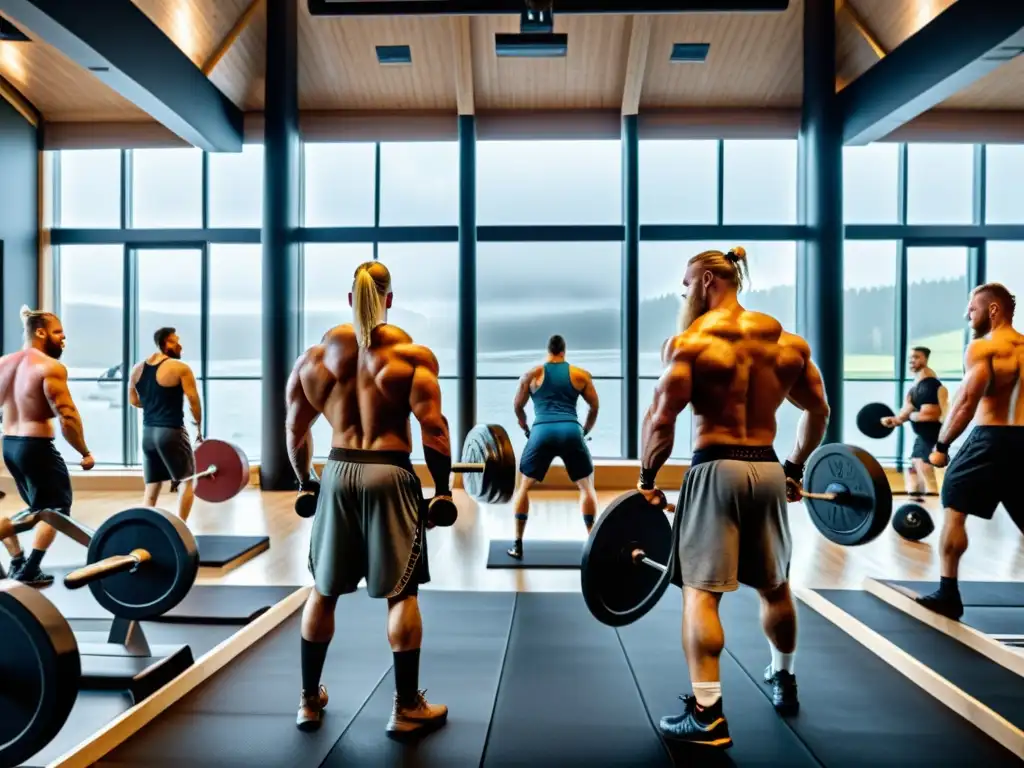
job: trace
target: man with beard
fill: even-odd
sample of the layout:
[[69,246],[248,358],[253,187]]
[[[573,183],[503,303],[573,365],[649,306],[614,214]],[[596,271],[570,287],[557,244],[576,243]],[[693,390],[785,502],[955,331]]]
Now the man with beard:
[[[919,603],[949,618],[959,619],[964,612],[958,586],[958,565],[968,546],[966,523],[968,515],[990,520],[1001,501],[1016,524],[1024,531],[1024,494],[1016,474],[1024,449],[1024,414],[1018,395],[1024,373],[1024,337],[1012,327],[1016,299],[1002,284],[990,283],[974,289],[967,308],[967,317],[974,339],[968,346],[965,355],[965,374],[930,458],[931,465],[942,467],[948,463],[941,494],[945,517],[941,538],[941,582],[936,592],[917,598]],[[948,459],[949,446],[963,433],[973,418],[976,425],[952,461]]]
[[[69,391],[67,369],[59,362],[66,339],[61,323],[55,314],[22,307],[21,314],[24,330],[25,343],[22,350],[0,357],[0,397],[3,407],[3,458],[23,500],[33,512],[48,509],[69,515],[72,502],[71,482],[65,462],[54,444],[53,417],[58,418],[64,439],[82,456],[81,468],[91,470],[95,462],[85,443],[82,420]],[[43,573],[40,568],[42,559],[55,537],[55,531],[48,524],[37,524],[32,551],[26,560],[16,535],[5,539],[4,544],[12,558],[9,577],[33,586],[47,586],[53,582],[52,575]]]
[[931,351],[926,347],[915,347],[910,351],[909,368],[915,375],[914,384],[907,393],[904,408],[894,417],[884,417],[881,421],[884,426],[895,428],[909,421],[916,437],[911,454],[911,462],[906,471],[905,482],[907,493],[915,496],[937,495],[937,484],[933,467],[928,460],[938,438],[942,423],[942,417],[948,405],[948,392],[928,364]]
[[182,347],[175,328],[165,327],[157,330],[153,337],[158,350],[133,368],[130,379],[129,398],[132,406],[143,409],[142,451],[145,487],[144,504],[151,507],[156,505],[163,481],[171,481],[171,491],[179,490],[178,516],[187,522],[194,500],[194,479],[181,480],[195,473],[194,456],[188,433],[184,426],[184,399],[187,399],[196,431],[196,444],[202,441],[202,410],[195,377],[190,367],[180,359]]
[[[774,707],[781,713],[793,713],[799,708],[794,667],[797,620],[788,582],[791,548],[786,502],[799,500],[804,464],[823,438],[829,415],[823,382],[804,339],[784,331],[775,317],[743,309],[737,298],[747,272],[745,251],[738,247],[729,252],[705,251],[689,259],[683,282],[686,300],[681,320],[681,333],[666,342],[661,353],[665,367],[643,422],[639,490],[652,504],[663,506],[666,497],[655,485],[655,476],[672,452],[677,417],[689,403],[693,408],[696,429],[695,452],[677,504],[678,560],[683,587],[683,643],[693,690],[681,715],[663,716],[658,727],[668,740],[725,748],[732,744],[723,710],[719,665],[725,639],[718,608],[723,593],[737,590],[740,582],[757,590],[761,600],[761,621],[773,658],[764,674],[764,683],[772,687]],[[786,399],[803,410],[794,447],[785,464],[780,463],[772,446],[777,430],[776,412]]]

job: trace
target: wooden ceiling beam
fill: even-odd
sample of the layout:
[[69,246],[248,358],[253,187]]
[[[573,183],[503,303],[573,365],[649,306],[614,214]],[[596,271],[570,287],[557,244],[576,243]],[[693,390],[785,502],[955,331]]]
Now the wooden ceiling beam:
[[867,24],[856,8],[852,6],[849,0],[836,0],[836,12],[837,16],[843,14],[849,21],[873,51],[879,59],[884,58],[888,53],[887,49],[882,45],[880,41]]
[[455,16],[450,19],[455,66],[455,80],[458,115],[475,115],[475,95],[472,51],[471,16]]
[[40,112],[14,85],[0,75],[0,96],[6,101],[27,121],[34,127],[38,127],[42,121]]
[[622,115],[634,115],[638,113],[645,75],[652,27],[652,17],[648,15],[634,15],[631,20],[631,28],[630,41],[626,64],[621,111]]
[[203,75],[209,76],[252,21],[263,4],[265,0],[251,0],[250,4],[245,9],[214,51],[202,66]]

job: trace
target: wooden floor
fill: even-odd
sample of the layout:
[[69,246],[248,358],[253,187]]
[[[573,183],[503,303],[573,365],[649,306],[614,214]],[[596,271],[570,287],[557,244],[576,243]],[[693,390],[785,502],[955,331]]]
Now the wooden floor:
[[[203,568],[199,583],[304,585],[312,583],[306,564],[311,520],[303,520],[293,513],[294,493],[262,493],[253,487],[225,504],[212,505],[197,501],[189,522],[195,534],[265,534],[271,536],[271,548],[233,571]],[[514,523],[510,506],[480,506],[456,490],[461,517],[451,529],[434,529],[428,535],[432,581],[425,588],[456,590],[578,591],[579,571],[486,569],[489,539],[512,537]],[[794,549],[791,577],[794,585],[816,588],[859,588],[864,578],[938,579],[938,531],[921,543],[905,542],[890,529],[866,547],[844,548],[825,541],[797,503],[789,507]],[[1024,538],[1000,507],[993,521],[969,520],[971,546],[961,565],[962,580],[1024,580]],[[543,492],[531,497],[531,510],[526,539],[585,539],[585,532],[578,510],[576,494],[569,492]],[[114,511],[140,503],[139,495],[128,492],[78,491],[75,496],[75,515],[85,525],[96,527]],[[84,564],[84,549],[60,536],[45,561],[52,566]],[[8,516],[18,511],[20,501],[12,493],[0,505],[0,515]],[[938,526],[942,523],[937,501],[928,501]],[[607,505],[618,494],[600,493],[599,507]],[[25,547],[31,546],[29,537],[22,536]]]

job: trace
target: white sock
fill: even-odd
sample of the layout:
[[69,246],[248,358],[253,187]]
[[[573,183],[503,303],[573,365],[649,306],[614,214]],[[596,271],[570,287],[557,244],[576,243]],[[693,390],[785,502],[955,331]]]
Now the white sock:
[[692,685],[693,692],[698,704],[703,708],[711,707],[721,699],[721,682],[694,682]]
[[771,652],[773,672],[786,671],[793,675],[795,663],[795,651],[791,653],[781,653],[770,641],[769,643]]

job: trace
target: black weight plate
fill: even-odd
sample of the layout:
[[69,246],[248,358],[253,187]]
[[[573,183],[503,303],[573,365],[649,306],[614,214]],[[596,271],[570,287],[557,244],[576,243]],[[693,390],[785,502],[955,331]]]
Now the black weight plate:
[[892,527],[903,538],[912,541],[921,541],[934,531],[934,523],[930,514],[926,508],[919,504],[910,502],[899,507],[893,515]]
[[883,403],[868,403],[861,408],[856,417],[857,426],[861,433],[870,438],[877,439],[882,439],[890,435],[894,428],[881,425],[881,418],[890,417],[895,415],[891,407]]
[[811,492],[822,493],[832,490],[828,486],[838,484],[848,489],[850,495],[834,502],[804,498],[804,504],[814,524],[827,539],[844,546],[865,544],[876,538],[887,526],[892,514],[892,498],[890,486],[881,466],[871,454],[857,447],[836,443],[822,446],[812,454],[805,471],[804,489]]
[[176,516],[156,508],[138,507],[125,509],[105,521],[95,533],[88,550],[87,563],[91,564],[111,556],[128,554],[135,549],[144,549],[150,553],[152,559],[140,565],[134,573],[127,572],[109,576],[90,583],[89,587],[98,603],[115,616],[127,619],[144,620],[159,617],[176,607],[191,589],[199,571],[199,554],[195,539],[185,524]]
[[485,465],[484,472],[462,473],[463,487],[470,496],[483,503],[496,504],[506,503],[511,499],[515,489],[516,464],[513,447],[505,429],[499,425],[477,425],[468,434],[462,448],[461,463],[480,463]]
[[66,620],[42,594],[15,581],[2,581],[0,585],[0,766],[19,765],[47,746],[60,731],[69,716],[77,697],[81,675],[80,655],[74,635]]
[[583,597],[591,613],[599,621],[610,626],[624,626],[642,618],[659,601],[670,583],[670,575],[641,563],[634,563],[631,556],[634,549],[643,549],[649,559],[668,566],[673,542],[672,529],[665,512],[653,506],[636,490],[624,494],[612,502],[595,524],[583,550],[581,566],[581,584]]

